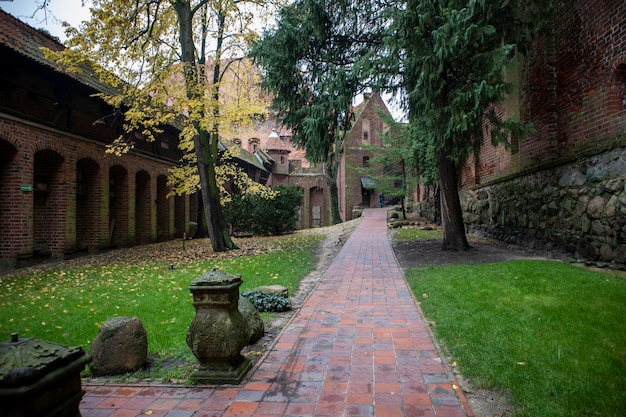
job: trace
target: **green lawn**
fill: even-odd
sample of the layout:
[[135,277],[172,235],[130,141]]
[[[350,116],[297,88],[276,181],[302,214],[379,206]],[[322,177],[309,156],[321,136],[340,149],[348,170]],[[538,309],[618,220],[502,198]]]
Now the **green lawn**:
[[420,239],[424,240],[429,239],[442,239],[442,230],[424,230],[420,228],[414,227],[402,227],[396,231],[395,239],[400,240],[409,240]]
[[59,266],[25,274],[0,277],[0,341],[9,340],[12,332],[18,332],[21,337],[32,337],[72,346],[82,346],[88,352],[92,341],[105,321],[114,316],[138,316],[148,333],[149,352],[158,357],[190,357],[190,352],[185,340],[188,327],[195,313],[188,287],[191,281],[212,268],[218,268],[230,273],[242,274],[243,284],[239,291],[248,290],[260,285],[280,284],[288,288],[290,294],[294,294],[301,279],[314,269],[317,261],[315,251],[323,235],[287,235],[271,239],[272,249],[261,254],[231,258],[224,256],[199,261],[177,262],[174,269],[169,268],[170,262],[157,252],[149,256],[124,258],[119,262],[100,263],[97,258],[88,265],[79,267]]
[[474,387],[488,387],[511,393],[517,416],[532,417],[551,416],[624,416],[626,406],[626,280],[599,272],[594,272],[572,265],[547,261],[524,260],[484,265],[468,265],[408,270],[407,280],[428,318],[439,341],[456,362],[462,374]]

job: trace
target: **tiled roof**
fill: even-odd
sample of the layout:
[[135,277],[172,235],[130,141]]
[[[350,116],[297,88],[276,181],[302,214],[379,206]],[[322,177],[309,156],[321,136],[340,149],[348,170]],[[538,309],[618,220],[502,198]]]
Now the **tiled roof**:
[[[61,51],[65,49],[63,45],[41,32],[33,28],[1,9],[0,10],[0,44],[37,63],[67,76],[82,84],[100,92],[113,95],[119,93],[111,86],[100,82],[98,75],[90,68],[86,67],[79,73],[69,73],[62,66],[47,58],[41,48],[46,48],[55,51]],[[266,170],[262,163],[270,156],[265,155],[261,158],[241,148],[236,154],[236,158],[246,162],[262,170]],[[225,150],[226,146],[220,142],[220,150]]]
[[289,146],[283,142],[283,141],[274,129],[265,142],[264,148],[265,150],[280,151],[289,152]]
[[275,162],[272,157],[267,154],[267,152],[262,149],[257,149],[254,154],[261,164],[265,165],[266,164],[272,165]]
[[42,48],[47,48],[53,51],[61,51],[65,49],[63,45],[41,32],[24,23],[3,10],[0,9],[0,44],[37,63],[43,65],[72,78],[82,84],[104,93],[111,94],[117,94],[116,90],[110,86],[100,82],[99,77],[89,68],[83,68],[82,73],[69,73],[62,68],[62,66],[45,57]]
[[[234,158],[246,162],[251,165],[261,170],[267,171],[261,162],[255,155],[240,147],[235,145],[232,153]],[[224,150],[226,149],[225,145],[220,141],[219,143],[220,147]]]

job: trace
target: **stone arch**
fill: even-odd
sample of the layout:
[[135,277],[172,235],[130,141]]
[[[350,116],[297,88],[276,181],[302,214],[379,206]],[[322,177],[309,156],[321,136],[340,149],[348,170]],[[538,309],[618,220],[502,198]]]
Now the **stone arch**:
[[205,230],[207,229],[201,225],[203,224],[202,215],[203,213],[201,203],[201,195],[199,191],[189,196],[188,202],[189,206],[188,211],[189,215],[188,232],[188,237],[204,237],[200,231],[201,230]]
[[43,137],[39,137],[33,141],[30,151],[33,155],[41,151],[51,151],[55,152],[60,155],[64,155],[68,150],[68,149],[64,144],[62,140],[57,140],[61,138],[54,136],[47,135]]
[[323,225],[324,203],[324,193],[322,188],[318,187],[311,187],[309,190],[310,223],[309,226],[311,228],[320,227]]
[[169,190],[167,183],[167,176],[162,174],[157,176],[157,190],[156,199],[157,221],[157,237],[159,241],[164,240],[168,240],[172,238],[170,231],[170,222],[171,218],[170,213],[170,201],[167,197]]
[[63,251],[65,242],[65,221],[67,214],[67,200],[68,192],[67,181],[63,178],[64,158],[56,151],[49,149],[41,149],[34,154],[33,185],[33,255],[40,257],[47,257],[53,255],[61,255]]
[[135,173],[135,243],[141,244],[151,242],[152,238],[152,202],[151,183],[150,185],[151,178],[149,172],[142,170]]
[[309,210],[308,209],[310,205],[304,189],[302,186],[297,186],[298,191],[302,193],[303,198],[302,203],[298,208],[296,226],[294,227],[298,230],[305,228],[305,224],[309,217],[305,218],[305,210]]
[[248,151],[253,152],[257,151],[260,145],[260,139],[256,137],[255,137],[248,139]]
[[[23,216],[20,212],[22,208],[20,203],[22,199],[20,193],[24,193],[28,192],[27,190],[21,191],[18,186],[19,180],[16,175],[18,159],[17,157],[18,151],[16,147],[7,141],[0,139],[0,213],[0,241],[5,242],[10,244],[0,246],[0,267],[5,263],[11,263],[15,261],[11,259],[15,250],[14,246],[20,243],[13,241],[26,234],[26,230],[14,230],[24,226],[14,221],[19,218]],[[27,187],[31,184],[23,184]]]
[[100,244],[102,219],[101,213],[102,201],[101,170],[99,164],[91,158],[81,158],[76,165],[76,248],[79,250],[94,250]]
[[109,207],[108,224],[108,235],[106,239],[107,242],[105,246],[109,246],[114,247],[129,244],[130,228],[129,185],[127,169],[120,165],[114,165],[109,170],[109,182],[108,203]]
[[189,200],[186,195],[174,195],[174,237],[182,237],[188,235],[187,225],[189,221],[188,204]]

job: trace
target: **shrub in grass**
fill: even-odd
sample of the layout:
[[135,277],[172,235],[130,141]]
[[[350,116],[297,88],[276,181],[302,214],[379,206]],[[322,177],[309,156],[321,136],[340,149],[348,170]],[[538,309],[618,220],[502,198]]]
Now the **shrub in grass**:
[[247,291],[242,293],[242,296],[248,299],[255,307],[260,312],[283,312],[291,309],[291,301],[287,298],[274,294],[270,294],[257,291]]
[[231,225],[234,231],[243,232],[251,232],[255,234],[266,235],[271,234],[276,235],[291,232],[295,230],[298,217],[298,210],[302,203],[303,195],[301,189],[295,186],[278,186],[272,189],[278,193],[272,200],[253,194],[241,196],[235,195],[225,207],[224,212],[226,222]]
[[412,291],[420,301],[426,317],[434,323],[433,329],[440,342],[459,365],[460,371],[476,388],[487,387],[511,393],[518,417],[597,416],[622,416],[626,406],[626,321],[626,281],[606,274],[556,262],[523,260],[484,265],[470,265],[408,270],[406,276]]

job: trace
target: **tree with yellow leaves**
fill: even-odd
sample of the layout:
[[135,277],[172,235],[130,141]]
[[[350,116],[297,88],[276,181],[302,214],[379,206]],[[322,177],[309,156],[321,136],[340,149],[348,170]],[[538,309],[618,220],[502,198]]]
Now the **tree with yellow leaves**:
[[211,243],[214,251],[225,251],[236,247],[229,235],[220,204],[220,185],[218,171],[238,177],[242,172],[234,172],[225,164],[218,164],[221,130],[251,122],[252,117],[266,112],[267,104],[251,85],[253,72],[243,59],[250,43],[258,37],[252,25],[272,10],[273,0],[91,0],[91,19],[82,23],[78,29],[67,27],[68,49],[53,57],[69,70],[79,70],[89,63],[104,83],[117,87],[120,93],[116,95],[101,95],[108,103],[124,111],[125,131],[110,147],[110,152],[123,153],[133,148],[132,139],[138,130],[150,141],[166,123],[181,127],[179,147],[184,154],[183,165],[174,170],[171,181],[179,193],[200,188]]

